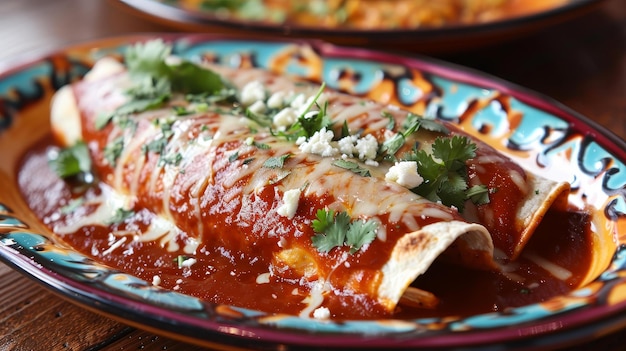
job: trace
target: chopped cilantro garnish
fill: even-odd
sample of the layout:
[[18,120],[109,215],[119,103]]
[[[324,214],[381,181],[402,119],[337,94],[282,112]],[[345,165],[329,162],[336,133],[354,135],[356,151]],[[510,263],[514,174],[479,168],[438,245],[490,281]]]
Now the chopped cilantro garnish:
[[269,116],[262,114],[258,114],[251,111],[249,110],[251,109],[246,109],[244,113],[245,113],[245,117],[255,122],[261,126],[264,127],[270,128],[272,125],[272,118]]
[[114,118],[157,108],[163,105],[170,97],[170,88],[166,81],[162,79],[157,81],[148,78],[141,81],[141,83],[126,91],[129,100],[124,103],[111,113],[98,115],[95,122],[96,129],[102,129]]
[[360,250],[365,245],[370,243],[375,239],[378,226],[377,222],[370,220],[358,220],[352,221],[347,213],[342,211],[335,214],[334,210],[319,209],[316,214],[316,219],[312,221],[313,230],[317,234],[312,237],[313,244],[319,251],[327,253],[336,247],[346,246],[350,247],[350,253],[353,254]]
[[123,104],[112,113],[98,116],[95,123],[97,129],[101,129],[109,123],[115,116],[132,114],[160,107],[170,98],[173,92],[177,92],[187,94],[216,93],[220,94],[224,87],[221,77],[212,71],[188,61],[180,59],[172,63],[168,63],[172,48],[161,40],[152,40],[144,43],[139,43],[128,48],[125,54],[125,61],[130,76],[134,84],[126,93],[129,97],[128,101]]
[[264,143],[260,143],[255,141],[253,144],[253,145],[259,149],[263,150],[267,150],[271,148],[269,144]]
[[219,92],[224,86],[220,76],[210,70],[185,60],[181,60],[175,63],[168,63],[167,60],[171,53],[172,47],[161,40],[157,39],[134,45],[130,47],[125,54],[125,61],[132,78],[138,80],[151,80],[165,82],[161,84],[169,84],[171,90],[178,92],[190,94],[195,94],[207,92]]
[[163,155],[163,153],[159,159],[159,166],[169,165],[178,166],[182,160],[183,157],[181,153],[174,153],[167,155]]
[[174,260],[174,264],[175,262],[178,268],[182,268],[183,266],[183,262],[190,258],[184,255],[178,255]]
[[[448,206],[454,206],[462,211],[464,207],[464,201],[468,198],[467,169],[465,162],[475,156],[476,146],[469,138],[461,136],[454,136],[450,138],[444,137],[437,137],[432,145],[432,154],[428,154],[423,150],[415,151],[413,160],[417,161],[419,174],[424,178],[424,182],[413,190],[418,194],[434,202],[440,202]],[[483,200],[476,188],[471,191],[469,195],[477,200]]]
[[468,189],[465,196],[477,205],[486,204],[490,202],[489,195],[489,190],[486,186],[482,185],[475,185]]
[[67,178],[78,175],[82,173],[91,173],[91,160],[87,146],[84,142],[80,141],[70,147],[62,149],[56,154],[50,157],[48,163],[52,170],[61,178]]
[[387,111],[383,111],[382,110],[381,115],[389,120],[389,121],[386,126],[386,129],[390,130],[394,130],[396,121],[393,115]]
[[[292,141],[296,140],[302,136],[309,138],[324,128],[330,129],[332,125],[332,121],[327,114],[328,103],[327,102],[322,106],[319,105],[317,101],[325,89],[325,83],[322,83],[317,93],[298,118],[298,119],[286,132],[279,132],[275,134]],[[320,109],[316,111],[310,111],[314,104]]]
[[159,154],[161,154],[164,150],[167,144],[167,139],[163,137],[159,137],[159,138],[154,139],[148,143],[143,145],[142,146],[142,151],[145,153],[149,152],[153,152]]
[[182,106],[173,106],[172,109],[173,109],[176,116],[183,116],[188,115],[193,113],[193,111],[187,109],[186,107]]
[[406,140],[410,135],[418,130],[421,124],[421,119],[415,115],[409,114],[403,125],[401,130],[391,138],[385,141],[382,146],[382,150],[387,156],[392,157],[396,154],[399,149],[405,144]]
[[[392,137],[383,143],[381,149],[384,157],[389,158],[393,160],[396,157],[394,156],[405,143],[407,138],[421,128],[427,130],[444,134],[450,133],[446,127],[432,120],[428,119],[422,118],[415,114],[409,113],[402,125],[402,128]],[[387,117],[390,121],[386,127],[391,130],[395,125],[395,121],[389,112],[383,112],[383,116]]]
[[122,208],[117,208],[115,212],[111,218],[110,217],[106,224],[118,224],[123,222],[128,218],[134,215],[134,211]]
[[285,162],[290,156],[291,158],[291,154],[285,154],[278,157],[271,157],[266,160],[263,165],[263,167],[276,169],[277,168],[283,168]]
[[86,202],[84,197],[80,197],[78,198],[72,199],[64,206],[60,209],[61,213],[64,214],[69,214],[75,211]]
[[230,155],[228,159],[228,161],[232,163],[232,162],[236,161],[239,157],[239,153],[240,152],[236,151]]
[[345,169],[349,170],[361,176],[366,177],[370,177],[371,175],[369,170],[360,166],[358,163],[341,159],[336,159],[332,164],[335,166]]
[[124,146],[124,137],[120,136],[115,139],[105,146],[104,151],[104,156],[107,161],[111,166],[115,166],[116,163],[123,150]]
[[372,242],[376,238],[376,234],[378,227],[378,223],[371,220],[367,221],[361,220],[357,220],[351,222],[347,232],[346,233],[346,243],[350,248],[350,253],[353,254],[360,250],[363,246]]
[[438,132],[446,135],[450,133],[449,131],[443,124],[439,123],[432,119],[424,118],[412,113],[409,113],[403,125],[406,127],[411,125],[417,121],[419,122],[419,128],[435,132]]

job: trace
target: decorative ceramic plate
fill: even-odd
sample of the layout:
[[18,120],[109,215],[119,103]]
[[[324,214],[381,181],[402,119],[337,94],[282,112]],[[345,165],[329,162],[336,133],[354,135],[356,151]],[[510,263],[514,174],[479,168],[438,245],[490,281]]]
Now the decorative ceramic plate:
[[[464,12],[457,7],[465,1],[434,2],[410,0],[397,0],[391,6],[388,0],[355,0],[340,2],[325,1],[291,2],[253,0],[249,1],[151,0],[111,0],[115,4],[121,4],[146,18],[192,31],[243,31],[257,35],[261,34],[282,35],[323,39],[334,43],[366,45],[374,44],[417,52],[434,51],[453,51],[480,46],[518,36],[583,13],[602,0],[546,0],[510,1],[509,10],[494,9],[486,5],[481,7],[466,5]],[[424,3],[430,4],[427,11]],[[410,48],[405,43],[413,44]],[[310,4],[309,8],[302,4]]]
[[594,260],[583,287],[540,303],[473,316],[398,320],[356,320],[337,322],[286,316],[273,316],[257,311],[216,304],[156,287],[150,283],[106,266],[72,249],[47,229],[26,205],[18,187],[17,174],[21,158],[28,149],[50,133],[48,108],[51,96],[61,86],[80,78],[95,60],[105,55],[121,53],[130,43],[147,37],[116,38],[73,47],[0,73],[0,258],[18,270],[79,304],[134,325],[207,346],[268,349],[339,348],[442,348],[483,349],[488,346],[515,348],[555,347],[566,342],[581,342],[626,325],[626,143],[579,115],[547,98],[489,76],[427,59],[401,57],[377,52],[341,48],[322,42],[264,41],[203,35],[163,35],[164,39],[172,42],[176,54],[188,58],[203,56],[230,66],[252,65],[325,83],[330,87],[400,106],[418,113],[453,122],[515,159],[533,160],[533,170],[546,177],[566,179],[572,184],[570,203],[587,206],[595,224]]

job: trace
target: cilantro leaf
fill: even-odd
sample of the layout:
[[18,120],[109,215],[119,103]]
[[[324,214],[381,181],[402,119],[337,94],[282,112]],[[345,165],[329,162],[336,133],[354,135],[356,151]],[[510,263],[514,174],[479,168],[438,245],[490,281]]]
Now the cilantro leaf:
[[143,80],[147,79],[168,82],[173,91],[190,94],[197,94],[205,92],[218,92],[225,87],[219,75],[210,70],[185,60],[176,61],[168,63],[168,59],[171,55],[172,51],[172,47],[159,39],[148,41],[144,43],[138,43],[128,48],[125,54],[125,60],[129,73],[134,80]]
[[312,221],[312,227],[316,233],[323,233],[327,230],[325,229],[330,226],[334,219],[334,211],[332,210],[318,209],[316,213],[316,219]]
[[115,212],[112,217],[108,219],[107,224],[119,224],[123,222],[128,218],[132,216],[135,212],[132,210],[121,208],[117,208]]
[[451,138],[437,138],[433,144],[433,156],[440,159],[450,171],[456,171],[465,167],[465,162],[470,159],[474,158],[476,155],[476,146],[469,138],[456,135]]
[[165,155],[161,154],[158,164],[160,166],[170,165],[177,166],[179,165],[183,158],[182,154],[177,152],[175,153],[171,153],[167,155]]
[[415,119],[419,120],[420,128],[427,130],[444,134],[449,134],[449,131],[443,124],[439,123],[432,119],[420,117],[417,115],[412,113],[408,113],[406,121],[411,121]]
[[117,161],[123,150],[124,146],[124,137],[120,136],[115,139],[107,144],[104,148],[103,153],[104,151],[104,156],[107,161],[110,165],[114,167],[116,165]]
[[405,143],[408,137],[419,129],[421,124],[421,119],[413,114],[409,114],[403,124],[402,129],[391,138],[384,141],[382,146],[382,150],[386,155],[390,157],[394,157],[397,152]]
[[67,178],[78,175],[82,173],[90,173],[92,164],[88,148],[84,142],[80,141],[70,147],[59,150],[59,153],[49,158],[48,163],[52,170],[61,178]]
[[164,41],[160,39],[150,40],[143,43],[137,43],[127,48],[125,55],[125,61],[131,76],[138,77],[156,77],[158,78],[167,76],[169,72],[165,59],[171,55],[172,46],[166,45]]
[[[327,112],[328,103],[326,102],[321,107],[317,101],[325,89],[325,83],[322,83],[317,93],[311,101],[300,115],[295,123],[289,127],[287,131],[277,133],[274,135],[283,137],[288,140],[292,141],[302,136],[309,138],[324,128],[330,129],[332,125],[332,121],[328,115]],[[318,111],[310,111],[314,104],[320,109]]]
[[361,176],[366,177],[370,177],[371,175],[369,170],[360,166],[359,164],[354,162],[341,159],[336,159],[332,164],[335,166],[345,169],[349,170]]
[[395,128],[395,123],[396,123],[395,119],[393,115],[387,111],[383,111],[382,110],[381,115],[389,120],[386,126],[386,129],[390,130],[394,130]]
[[214,93],[219,92],[223,89],[224,85],[220,76],[214,72],[188,61],[183,61],[182,63],[173,66],[169,66],[171,70],[170,74],[170,78],[172,81],[172,89],[177,92],[192,94],[206,92]]
[[486,186],[482,185],[475,185],[467,190],[466,194],[467,198],[471,200],[474,203],[478,205],[486,204],[490,202],[489,195],[489,190]]
[[271,157],[266,160],[263,165],[263,167],[268,168],[274,169],[279,168],[283,168],[285,162],[290,156],[291,158],[291,154],[285,154],[278,157]]
[[96,128],[100,129],[107,125],[114,116],[125,115],[144,111],[162,106],[171,96],[173,92],[189,94],[212,93],[219,93],[225,88],[220,76],[212,71],[188,61],[184,60],[170,60],[176,62],[168,62],[172,52],[172,47],[158,39],[132,45],[125,52],[125,62],[130,76],[134,84],[126,93],[129,97],[128,101],[120,106],[111,114],[99,116],[96,120]]
[[312,228],[316,234],[312,238],[313,245],[321,252],[328,253],[334,248],[346,245],[350,248],[350,253],[353,254],[360,250],[363,246],[375,240],[378,223],[372,220],[358,220],[352,221],[348,214],[342,211],[335,214],[334,210],[319,209],[316,214],[316,219],[312,221]]
[[335,216],[333,211],[317,210],[317,216],[318,220],[313,220],[313,229],[319,233],[312,237],[313,244],[319,251],[327,253],[331,251],[332,249],[343,245],[345,240],[346,234],[350,221],[350,217],[344,212],[340,212]]
[[464,174],[460,174],[456,172],[448,172],[442,179],[441,185],[439,188],[438,194],[442,202],[448,206],[453,206],[461,210],[464,208],[464,203],[467,197],[465,193],[468,188],[466,177]]
[[470,199],[476,203],[488,201],[488,195],[485,188],[484,192],[475,187],[469,188],[467,181],[468,176],[466,162],[476,156],[476,145],[467,137],[456,135],[452,137],[437,137],[432,145],[432,154],[428,154],[424,150],[414,151],[410,158],[418,163],[418,171],[425,181],[412,191],[434,202],[440,202],[447,206],[455,206],[462,213],[466,199]]
[[346,234],[346,243],[350,248],[350,253],[353,254],[360,250],[363,245],[371,243],[376,237],[376,233],[378,228],[378,222],[371,220],[366,221],[362,220],[356,220],[351,223],[348,230]]

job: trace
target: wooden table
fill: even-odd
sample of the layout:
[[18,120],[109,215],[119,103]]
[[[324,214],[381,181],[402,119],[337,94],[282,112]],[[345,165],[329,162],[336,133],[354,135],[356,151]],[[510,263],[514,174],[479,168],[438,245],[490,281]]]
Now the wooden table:
[[[514,40],[470,51],[435,55],[440,58],[484,71],[550,96],[596,121],[626,140],[626,0],[608,0],[599,7],[583,16]],[[127,326],[76,306],[43,289],[36,283],[0,263],[0,350],[200,350],[200,348]],[[102,0],[3,0],[0,4],[0,62],[12,62],[71,43],[134,32],[171,32],[173,28],[149,22]],[[626,330],[597,338],[594,343],[577,349],[600,348],[606,350],[622,350],[626,348]]]

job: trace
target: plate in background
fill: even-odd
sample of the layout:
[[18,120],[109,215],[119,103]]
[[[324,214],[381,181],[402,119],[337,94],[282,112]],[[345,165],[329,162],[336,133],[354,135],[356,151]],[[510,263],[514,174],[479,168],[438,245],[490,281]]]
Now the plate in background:
[[[566,3],[554,7],[520,15],[477,23],[464,24],[460,23],[432,26],[398,28],[348,28],[343,26],[329,27],[293,23],[271,22],[260,20],[225,17],[214,10],[202,8],[202,1],[188,0],[110,0],[112,4],[117,5],[139,16],[184,30],[196,32],[201,31],[215,33],[245,33],[249,35],[268,36],[280,36],[322,39],[336,44],[347,45],[370,46],[374,45],[378,49],[382,48],[425,53],[454,52],[483,46],[526,35],[546,27],[583,14],[603,0],[561,0]],[[390,2],[387,0],[375,0],[373,1]],[[521,0],[517,3],[522,3],[529,0]]]

